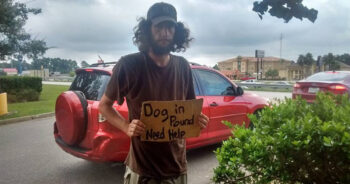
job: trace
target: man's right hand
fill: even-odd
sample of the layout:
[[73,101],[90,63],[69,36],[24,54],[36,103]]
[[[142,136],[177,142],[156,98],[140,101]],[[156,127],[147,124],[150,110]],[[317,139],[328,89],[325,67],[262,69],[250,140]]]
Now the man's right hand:
[[137,119],[132,120],[129,124],[125,133],[130,137],[137,136],[141,136],[144,132],[146,127],[144,123]]

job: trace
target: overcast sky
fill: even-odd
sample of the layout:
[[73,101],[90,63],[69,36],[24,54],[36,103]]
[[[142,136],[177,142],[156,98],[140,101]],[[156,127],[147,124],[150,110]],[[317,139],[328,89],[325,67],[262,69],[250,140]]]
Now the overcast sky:
[[[302,21],[294,18],[288,23],[284,23],[284,20],[265,14],[262,21],[252,9],[254,0],[170,0],[164,1],[174,5],[178,12],[178,20],[183,22],[191,29],[191,34],[195,39],[188,50],[184,53],[176,53],[186,57],[189,61],[212,66],[218,62],[238,56],[254,56],[255,49],[265,50],[265,56],[271,56],[280,57],[280,36],[283,35],[282,44],[282,58],[296,60],[299,54],[310,52],[316,57],[330,52],[337,54],[350,53],[350,0],[304,0],[304,4],[310,8],[318,9],[318,17],[314,24],[306,19]],[[26,30],[38,39],[44,39],[49,47],[54,47],[46,52],[45,57],[57,57],[76,60],[79,64],[83,60],[92,63],[97,62],[99,54],[105,61],[117,61],[121,56],[138,51],[132,41],[134,27],[137,23],[137,18],[145,16],[149,7],[157,1],[148,0],[44,0],[22,0],[30,7],[42,8],[42,13],[29,18],[26,25]]]

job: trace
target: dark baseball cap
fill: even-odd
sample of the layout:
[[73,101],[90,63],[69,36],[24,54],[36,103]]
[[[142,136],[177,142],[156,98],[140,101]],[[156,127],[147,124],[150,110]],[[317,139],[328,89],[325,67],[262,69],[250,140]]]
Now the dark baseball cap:
[[159,22],[168,21],[175,23],[177,22],[177,13],[175,7],[170,4],[162,2],[160,2],[152,5],[149,9],[147,13],[147,20],[149,20],[155,25],[161,23]]

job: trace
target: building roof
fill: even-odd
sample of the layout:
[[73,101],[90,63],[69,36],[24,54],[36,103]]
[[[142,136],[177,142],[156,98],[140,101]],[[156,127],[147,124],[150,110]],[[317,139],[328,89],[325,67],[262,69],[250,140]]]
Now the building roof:
[[[244,62],[249,61],[255,61],[253,62],[257,61],[257,58],[253,57],[243,56],[241,56],[242,60],[240,61]],[[264,56],[263,61],[279,61],[282,59],[275,57],[270,56],[269,57],[265,57]],[[234,58],[233,58],[218,62],[219,63],[227,63],[232,62],[236,60],[237,60],[238,57]],[[287,60],[282,58],[283,61],[289,61],[291,60]]]

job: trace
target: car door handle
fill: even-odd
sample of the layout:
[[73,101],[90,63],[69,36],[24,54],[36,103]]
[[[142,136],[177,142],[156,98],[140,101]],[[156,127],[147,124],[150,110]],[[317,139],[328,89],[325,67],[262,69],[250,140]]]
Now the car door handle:
[[217,106],[219,105],[215,102],[213,102],[209,105],[212,106]]

